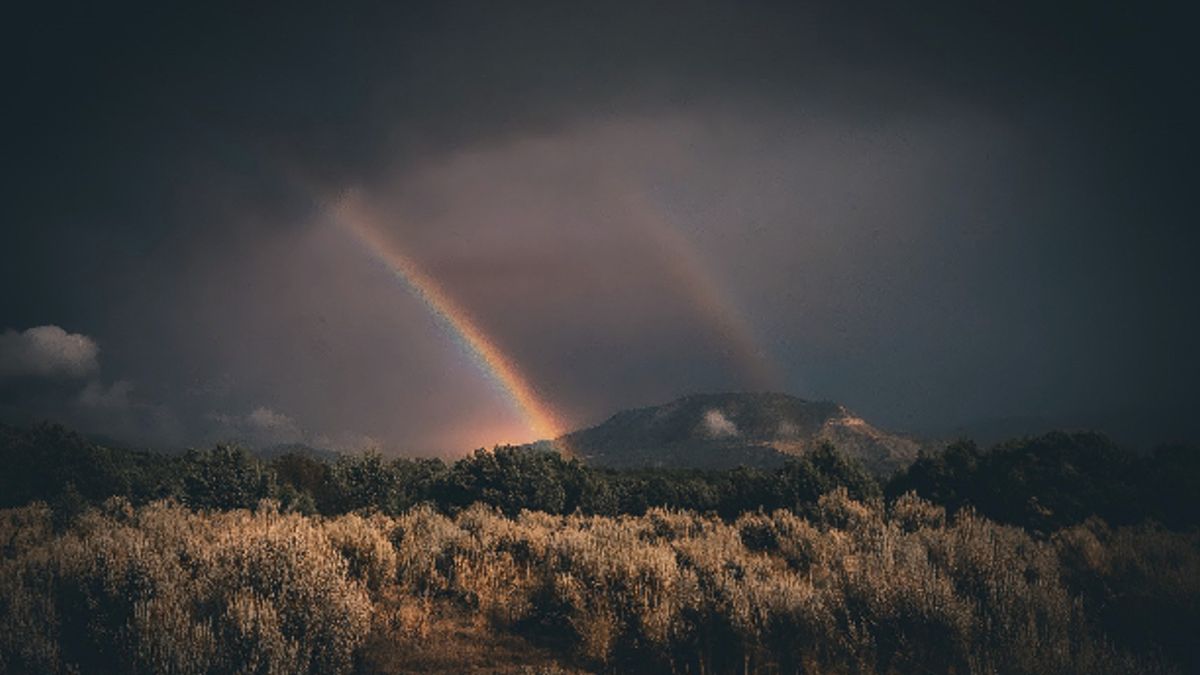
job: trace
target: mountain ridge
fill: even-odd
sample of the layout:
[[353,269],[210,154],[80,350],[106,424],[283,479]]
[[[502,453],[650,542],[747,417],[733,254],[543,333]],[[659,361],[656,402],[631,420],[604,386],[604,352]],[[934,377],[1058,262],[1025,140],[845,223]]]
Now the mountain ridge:
[[562,435],[556,441],[587,463],[615,468],[656,467],[719,469],[741,465],[770,468],[783,464],[789,456],[799,456],[826,442],[861,462],[875,475],[887,475],[915,460],[923,444],[914,439],[877,428],[839,402],[827,400],[809,400],[777,392],[724,392],[687,395],[663,404],[619,411],[599,424]]

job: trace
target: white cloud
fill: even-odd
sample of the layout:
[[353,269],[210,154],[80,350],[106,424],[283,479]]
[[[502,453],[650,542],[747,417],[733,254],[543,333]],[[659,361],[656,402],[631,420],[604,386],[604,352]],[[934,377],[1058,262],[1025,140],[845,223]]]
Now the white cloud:
[[729,437],[738,435],[738,430],[734,422],[728,419],[720,410],[715,409],[711,409],[705,412],[703,422],[704,429],[708,436],[715,438]]
[[208,417],[220,426],[219,435],[227,437],[231,436],[239,440],[262,446],[275,444],[303,442],[305,435],[295,420],[287,415],[264,406],[259,406],[246,415],[232,415],[221,413],[212,413]]
[[291,436],[300,436],[299,427],[293,419],[286,415],[265,407],[260,406],[252,411],[246,418],[247,424],[253,428],[266,432],[284,434]]
[[18,377],[25,376],[75,378],[85,377],[99,371],[98,358],[99,348],[94,340],[86,335],[67,332],[59,326],[47,325],[30,328],[24,331],[7,330],[0,335],[0,377]]

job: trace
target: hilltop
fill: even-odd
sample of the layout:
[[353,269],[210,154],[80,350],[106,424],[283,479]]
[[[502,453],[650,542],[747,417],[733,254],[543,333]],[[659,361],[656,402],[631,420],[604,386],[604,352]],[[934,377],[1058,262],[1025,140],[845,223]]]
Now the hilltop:
[[916,460],[921,442],[877,428],[841,404],[830,401],[811,401],[780,393],[721,393],[690,395],[665,404],[619,412],[597,426],[564,435],[558,440],[589,464],[619,468],[640,467],[720,469],[741,465],[769,468],[781,465],[788,456],[799,456],[827,441],[849,457],[855,458],[876,475],[888,475]]

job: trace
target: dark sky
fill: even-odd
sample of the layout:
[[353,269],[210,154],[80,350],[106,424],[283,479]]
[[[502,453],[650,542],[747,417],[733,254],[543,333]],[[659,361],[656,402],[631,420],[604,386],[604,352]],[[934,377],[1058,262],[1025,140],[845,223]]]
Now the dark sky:
[[329,205],[351,191],[370,202],[385,233],[471,315],[569,425],[593,424],[615,410],[700,391],[772,388],[842,402],[884,427],[925,432],[1008,416],[1129,426],[1147,441],[1187,432],[1200,402],[1194,197],[1197,181],[1195,42],[1181,3],[584,3],[400,3],[375,6],[172,3],[116,7],[94,2],[7,11],[3,23],[3,198],[0,202],[0,419],[50,418],[129,441],[179,446],[225,438],[451,454],[490,442],[530,440],[520,411],[443,323],[332,221]]

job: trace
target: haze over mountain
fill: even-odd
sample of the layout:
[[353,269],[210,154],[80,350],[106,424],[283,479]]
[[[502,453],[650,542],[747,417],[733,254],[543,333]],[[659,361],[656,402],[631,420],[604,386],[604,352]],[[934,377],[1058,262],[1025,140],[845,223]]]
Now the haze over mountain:
[[690,395],[662,405],[621,411],[597,426],[569,433],[558,439],[571,451],[590,464],[623,468],[641,466],[703,468],[727,468],[741,465],[765,467],[779,466],[789,456],[799,455],[826,442],[863,463],[873,474],[886,475],[914,460],[922,444],[916,440],[880,430],[839,403],[828,401],[811,401],[780,393],[718,393]]

